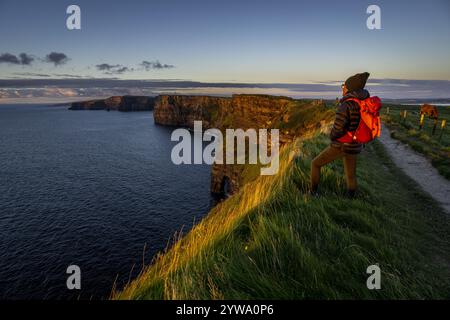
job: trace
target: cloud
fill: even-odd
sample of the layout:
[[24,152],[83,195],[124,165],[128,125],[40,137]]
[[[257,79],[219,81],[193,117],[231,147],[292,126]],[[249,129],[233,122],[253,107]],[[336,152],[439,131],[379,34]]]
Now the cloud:
[[92,77],[83,75],[78,75],[63,73],[54,73],[48,74],[44,73],[26,72],[16,72],[12,74],[20,77],[13,77],[16,79],[23,79],[23,77],[32,78],[49,78],[54,77],[56,80],[56,78],[60,78],[65,79],[65,78],[78,79],[92,79]]
[[113,65],[105,63],[100,64],[96,65],[96,68],[100,71],[109,71],[115,68],[117,68],[121,65]]
[[34,58],[32,56],[25,53],[22,53],[18,56],[20,57],[20,61],[22,65],[31,65],[31,64],[34,60]]
[[53,73],[52,76],[56,77],[69,78],[82,79],[86,78],[90,78],[91,77],[81,75],[65,74],[61,74]]
[[126,72],[133,71],[133,69],[131,69],[125,66],[121,66],[123,67],[120,67],[112,72],[110,72],[110,74],[114,74],[116,73],[120,74]]
[[142,67],[147,71],[149,71],[153,69],[161,70],[162,69],[170,69],[175,67],[174,65],[166,64],[162,64],[157,60],[155,61],[141,61],[143,62],[139,65]]
[[28,72],[24,72],[22,73],[14,73],[14,75],[29,77],[51,77],[51,75],[47,74],[38,73]]
[[17,56],[13,55],[9,53],[5,53],[1,55],[0,56],[0,63],[20,64],[20,61]]
[[96,65],[97,70],[102,71],[106,74],[122,74],[122,73],[134,71],[134,69],[119,64],[111,65],[113,64],[104,63]]
[[[105,74],[111,75],[118,74],[122,74],[127,72],[131,72],[135,71],[135,68],[131,68],[120,64],[101,63],[96,65],[97,70],[101,71]],[[155,61],[143,61],[138,65],[146,71],[155,70],[170,69],[176,67],[173,65],[163,64],[157,60]]]
[[0,55],[0,63],[5,63],[21,65],[31,65],[31,63],[35,60],[32,56],[25,53],[22,53],[18,56],[8,53],[4,53]]
[[63,53],[53,52],[51,52],[51,53],[47,55],[44,61],[49,63],[53,63],[56,66],[62,65],[68,62],[69,59],[67,55]]

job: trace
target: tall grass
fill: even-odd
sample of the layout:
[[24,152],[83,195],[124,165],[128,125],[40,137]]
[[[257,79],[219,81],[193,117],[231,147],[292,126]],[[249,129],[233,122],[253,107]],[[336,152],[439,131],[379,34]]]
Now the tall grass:
[[[449,222],[437,205],[420,191],[407,177],[398,172],[376,142],[359,158],[358,177],[361,191],[357,199],[351,200],[343,196],[344,184],[341,163],[335,163],[323,169],[320,197],[311,197],[307,191],[310,161],[327,144],[325,136],[317,136],[309,140],[299,139],[280,150],[280,172],[273,176],[262,176],[247,184],[236,194],[214,208],[208,216],[164,253],[157,256],[151,265],[142,271],[141,275],[121,291],[113,292],[112,299],[320,299],[388,298],[398,299],[411,298],[450,298],[450,263]],[[366,286],[366,268],[377,263],[382,271],[382,290],[368,290]]]

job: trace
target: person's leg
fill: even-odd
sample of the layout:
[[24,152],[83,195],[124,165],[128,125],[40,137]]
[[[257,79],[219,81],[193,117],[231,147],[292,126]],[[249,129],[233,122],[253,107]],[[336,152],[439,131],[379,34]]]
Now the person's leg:
[[356,173],[356,169],[357,155],[355,154],[345,154],[344,157],[344,167],[346,178],[348,192],[350,196],[353,196],[356,190],[357,186]]
[[325,149],[312,161],[311,166],[311,177],[310,175],[311,183],[311,191],[316,193],[320,180],[320,173],[321,167],[343,156],[344,155],[341,149],[337,147],[330,145]]

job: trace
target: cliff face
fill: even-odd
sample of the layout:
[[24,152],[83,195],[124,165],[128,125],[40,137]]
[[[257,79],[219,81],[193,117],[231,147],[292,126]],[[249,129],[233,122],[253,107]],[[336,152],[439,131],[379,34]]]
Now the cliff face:
[[245,129],[252,128],[268,128],[279,115],[287,111],[288,107],[293,100],[289,98],[258,95],[234,95],[230,98],[202,96],[176,96],[164,95],[157,98],[155,103],[154,114],[155,123],[164,125],[192,127],[195,120],[202,120],[204,128],[214,127],[224,129],[228,127]]
[[230,110],[231,104],[231,98],[201,96],[179,96],[161,95],[163,96],[158,96],[155,102],[154,115],[155,123],[163,125],[188,127],[193,128],[193,122],[196,120],[202,120],[204,128],[212,128],[217,121],[217,111]]
[[[175,126],[180,126],[192,128],[195,120],[203,120],[203,129],[214,127],[224,131],[228,128],[245,130],[250,128],[259,129],[280,129],[280,145],[292,141],[295,137],[305,135],[319,129],[326,130],[330,123],[332,116],[322,100],[310,101],[300,101],[285,97],[279,97],[263,95],[234,95],[230,98],[202,96],[177,96],[163,95],[156,99],[154,111],[154,120],[156,124]],[[243,165],[223,164],[213,164],[211,174],[211,192],[232,194],[238,190],[244,182],[242,173]],[[326,119],[321,121],[316,119]]]
[[112,96],[112,97],[105,99],[84,101],[80,102],[75,102],[71,104],[70,110],[114,110],[126,112],[127,111],[146,111],[153,110],[155,99],[154,97],[142,96]]

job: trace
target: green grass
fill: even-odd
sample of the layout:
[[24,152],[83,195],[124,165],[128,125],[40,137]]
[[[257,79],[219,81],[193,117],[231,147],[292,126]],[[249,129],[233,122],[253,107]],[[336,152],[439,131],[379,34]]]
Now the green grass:
[[[159,254],[150,266],[143,270],[140,276],[121,291],[112,293],[114,299],[372,299],[409,299],[450,298],[450,230],[449,219],[431,199],[423,194],[411,180],[397,170],[376,141],[369,146],[358,159],[359,196],[353,201],[342,196],[345,187],[341,162],[336,162],[323,169],[321,196],[312,198],[307,192],[310,161],[328,142],[326,137],[321,135],[309,140],[298,139],[282,149],[279,174],[272,176],[261,176],[245,185],[238,193],[216,206],[202,221],[164,253]],[[377,263],[382,270],[381,290],[368,290],[366,286],[366,267]]]
[[[392,137],[401,141],[407,144],[413,149],[430,159],[433,166],[438,170],[441,175],[450,180],[450,107],[438,107],[439,113],[439,121],[434,136],[432,132],[434,121],[425,117],[423,130],[419,130],[419,125],[420,115],[418,106],[407,106],[389,105],[390,111],[389,115],[383,113],[383,120],[391,130]],[[446,119],[448,124],[443,131],[440,126],[442,119]],[[400,117],[400,111],[407,110],[407,116],[406,120]]]

